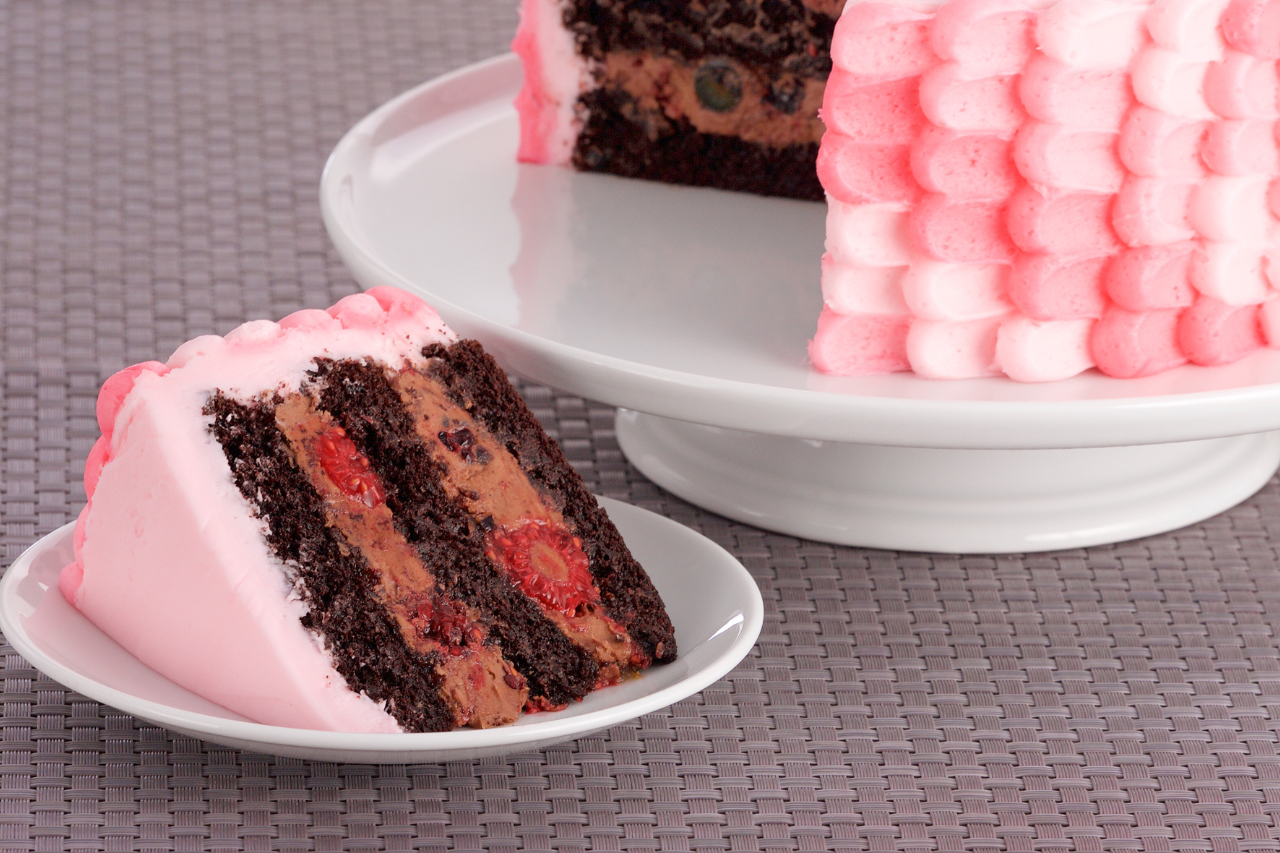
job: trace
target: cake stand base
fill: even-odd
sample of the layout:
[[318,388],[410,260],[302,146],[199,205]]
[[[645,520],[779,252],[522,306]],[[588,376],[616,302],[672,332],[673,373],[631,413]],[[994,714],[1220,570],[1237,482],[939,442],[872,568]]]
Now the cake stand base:
[[899,550],[959,553],[1007,553],[1057,550],[1123,541],[1176,529],[1229,509],[1263,487],[1280,464],[1280,432],[1154,445],[1048,450],[942,449],[866,445],[798,439],[719,428],[620,410],[616,420],[618,442],[629,460],[651,480],[685,500],[726,517],[772,531],[831,543]]

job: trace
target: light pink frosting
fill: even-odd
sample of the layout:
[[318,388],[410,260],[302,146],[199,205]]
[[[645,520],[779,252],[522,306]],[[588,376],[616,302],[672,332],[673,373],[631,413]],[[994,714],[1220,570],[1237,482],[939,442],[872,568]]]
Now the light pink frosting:
[[[1150,3],[1115,0],[954,0],[897,4],[851,0],[837,26],[831,54],[835,67],[822,114],[827,126],[818,167],[832,209],[822,275],[826,306],[810,351],[818,369],[853,374],[905,368],[933,378],[1003,374],[1022,381],[1058,380],[1095,366],[1114,376],[1146,376],[1185,363],[1222,364],[1269,343],[1280,346],[1280,308],[1274,308],[1280,276],[1280,152],[1275,121],[1280,117],[1280,17],[1266,0],[1160,0]],[[892,252],[863,258],[853,244],[858,235],[896,234]],[[868,335],[862,345],[838,337]]]
[[593,86],[590,64],[576,53],[572,36],[563,26],[560,0],[520,0],[520,24],[511,46],[522,62],[525,80],[515,102],[520,124],[520,142],[517,157],[521,162],[561,165],[569,164],[584,118],[577,113],[576,106],[579,94]]
[[299,621],[306,608],[294,592],[288,569],[271,554],[263,538],[264,528],[234,484],[221,447],[209,431],[203,407],[215,389],[245,401],[265,392],[297,389],[316,358],[370,358],[393,366],[417,359],[423,345],[456,339],[432,309],[416,298],[386,287],[347,297],[326,311],[301,311],[277,323],[254,320],[221,337],[204,336],[182,344],[165,365],[151,362],[127,368],[104,382],[96,411],[103,435],[90,454],[85,479],[89,501],[77,523],[74,541],[75,561],[62,572],[59,585],[66,599],[141,661],[177,683],[252,720],[275,725],[357,732],[398,732],[398,725],[377,703],[348,689],[320,642]]

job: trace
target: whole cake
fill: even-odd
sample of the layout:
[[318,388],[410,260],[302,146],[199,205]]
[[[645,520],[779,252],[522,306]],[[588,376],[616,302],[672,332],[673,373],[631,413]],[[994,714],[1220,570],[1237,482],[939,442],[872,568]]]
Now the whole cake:
[[[894,3],[850,1],[828,37],[816,34],[808,49],[833,59],[829,76],[805,78],[805,104],[820,95],[824,131],[815,171],[828,200],[827,251],[822,260],[823,309],[809,354],[817,369],[847,375],[908,370],[933,379],[1005,375],[1024,382],[1068,378],[1092,367],[1117,378],[1151,375],[1190,362],[1203,365],[1227,364],[1264,345],[1280,345],[1277,250],[1280,197],[1276,133],[1280,16],[1263,0],[1165,0],[1138,4],[1112,0],[953,0]],[[593,130],[660,112],[675,124],[694,96],[720,91],[704,81],[732,65],[734,80],[783,78],[685,24],[690,20],[721,22],[746,42],[787,46],[789,57],[805,52],[785,36],[818,30],[783,26],[782,6],[803,17],[821,4],[779,0],[693,3],[526,0],[516,46],[526,62],[526,86],[520,97],[523,159],[671,180],[670,170],[612,169],[606,134]],[[700,101],[703,112],[722,104],[720,132],[743,140],[758,111],[748,93],[764,92],[759,83],[725,85],[742,96]],[[619,68],[657,68],[672,51],[695,73],[654,73],[648,102]],[[736,161],[715,159],[713,144],[680,147],[655,159],[712,156],[696,168],[737,170]],[[643,120],[655,147],[670,138],[660,120]],[[770,192],[739,177],[718,186]],[[621,88],[646,110],[608,94]]]
[[357,732],[436,731],[510,724],[522,711],[556,709],[677,653],[672,628],[659,595],[604,513],[493,360],[474,341],[458,340],[426,303],[393,289],[377,288],[342,300],[327,311],[303,310],[279,322],[249,322],[223,337],[199,337],[181,346],[165,364],[147,363],[126,369],[103,384],[96,409],[102,433],[85,466],[86,504],[73,536],[75,559],[60,575],[66,599],[128,651],[171,680],[254,721],[283,726]]

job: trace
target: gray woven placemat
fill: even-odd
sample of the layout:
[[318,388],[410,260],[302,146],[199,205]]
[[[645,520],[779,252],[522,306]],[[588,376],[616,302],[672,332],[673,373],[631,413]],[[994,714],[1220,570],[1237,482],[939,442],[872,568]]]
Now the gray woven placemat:
[[[808,543],[730,523],[675,500],[638,476],[617,451],[609,408],[528,385],[526,395],[594,489],[678,519],[735,552],[759,582],[767,607],[760,645],[728,678],[676,706],[569,744],[512,757],[408,767],[332,765],[242,753],[174,735],[66,691],[5,647],[0,757],[0,850],[534,850],[1273,851],[1278,849],[1280,676],[1279,508],[1275,483],[1237,509],[1186,530],[1134,543],[1023,558],[905,555]],[[5,564],[80,509],[82,462],[96,436],[94,397],[101,379],[130,362],[165,356],[185,338],[307,306],[325,306],[355,287],[324,237],[315,196],[321,163],[344,130],[378,103],[431,76],[502,51],[515,25],[514,0],[338,2],[40,2],[0,0],[0,274],[3,283],[2,514]]]

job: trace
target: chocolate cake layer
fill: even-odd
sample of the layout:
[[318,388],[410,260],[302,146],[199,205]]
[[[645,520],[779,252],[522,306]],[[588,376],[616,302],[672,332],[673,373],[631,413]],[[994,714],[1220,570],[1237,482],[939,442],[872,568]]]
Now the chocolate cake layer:
[[736,136],[699,132],[686,117],[673,119],[660,110],[644,110],[631,95],[616,90],[600,89],[585,93],[580,99],[587,117],[573,152],[573,163],[578,169],[685,185],[707,187],[819,202],[825,197],[816,173],[817,141],[780,147],[746,141]]
[[359,553],[349,548],[327,520],[322,498],[295,462],[286,439],[276,425],[275,410],[281,398],[246,404],[217,393],[204,409],[213,419],[211,427],[228,460],[236,486],[267,525],[267,543],[277,557],[297,576],[296,589],[309,610],[303,620],[304,626],[322,635],[336,667],[350,688],[386,705],[387,710],[406,731],[445,731],[456,727],[455,713],[443,696],[437,656],[418,654],[409,647],[395,621],[382,606],[375,591],[375,574]]
[[617,51],[650,52],[680,57],[695,64],[709,57],[723,57],[768,70],[771,76],[789,74],[825,79],[831,71],[830,46],[836,18],[844,4],[840,0],[711,0],[571,0],[565,5],[564,24],[574,33],[580,55],[597,60]]

